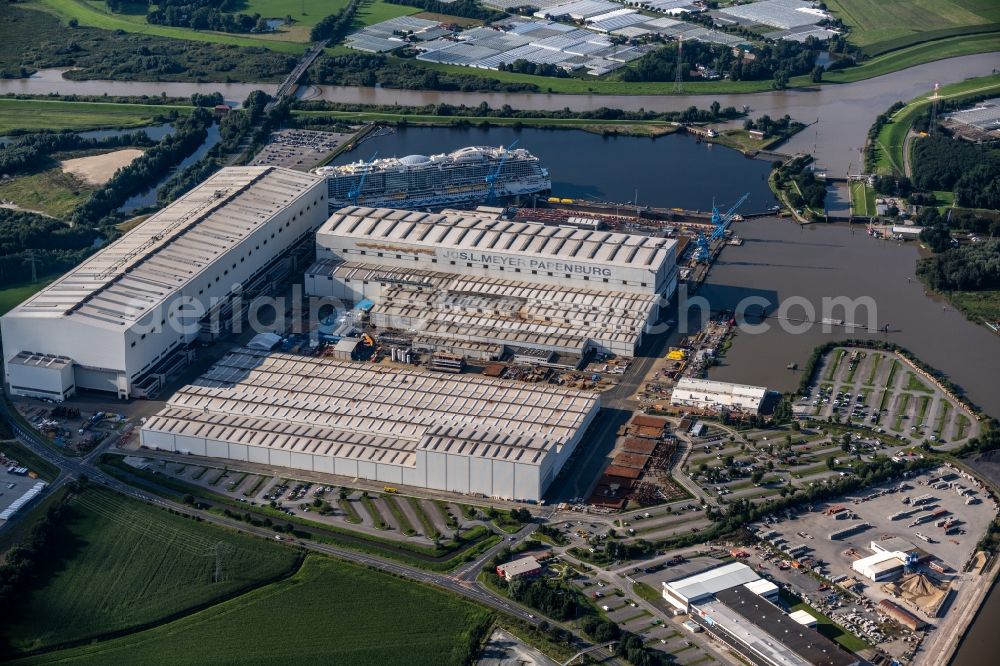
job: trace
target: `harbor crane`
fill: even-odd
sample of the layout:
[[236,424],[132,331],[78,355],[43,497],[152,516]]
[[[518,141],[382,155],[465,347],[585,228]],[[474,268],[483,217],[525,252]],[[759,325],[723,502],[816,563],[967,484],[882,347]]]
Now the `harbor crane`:
[[356,185],[349,190],[347,197],[353,205],[357,205],[367,176],[378,154],[376,151],[372,156],[366,165]]
[[519,142],[516,138],[506,149],[501,156],[501,158],[495,170],[491,171],[486,175],[485,180],[488,187],[486,197],[486,203],[492,203],[496,198],[495,181],[499,176],[504,165],[510,153]]
[[711,220],[713,228],[710,238],[706,238],[705,233],[700,231],[697,241],[698,248],[696,256],[696,260],[700,262],[709,262],[711,255],[711,250],[710,246],[711,242],[723,238],[726,230],[731,222],[736,216],[736,211],[748,198],[750,193],[748,192],[735,202],[726,213],[722,214],[717,206],[713,203]]

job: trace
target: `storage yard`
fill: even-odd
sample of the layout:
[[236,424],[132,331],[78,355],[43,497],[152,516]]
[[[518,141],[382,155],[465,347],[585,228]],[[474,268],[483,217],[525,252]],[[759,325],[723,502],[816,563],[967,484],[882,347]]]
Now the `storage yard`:
[[[754,527],[767,546],[761,563],[778,579],[850,627],[860,622],[851,616],[868,617],[855,630],[868,641],[894,656],[912,655],[920,640],[935,642],[946,639],[951,617],[984,582],[978,570],[983,561],[974,556],[975,546],[990,521],[997,515],[997,508],[984,487],[956,469],[943,466],[907,479],[854,493]],[[921,629],[912,637],[899,626],[867,629],[862,626],[893,607],[875,607],[885,600],[916,618]],[[858,565],[864,558],[886,562],[872,568]],[[875,582],[863,572],[885,571]],[[859,593],[861,602],[852,598]]]

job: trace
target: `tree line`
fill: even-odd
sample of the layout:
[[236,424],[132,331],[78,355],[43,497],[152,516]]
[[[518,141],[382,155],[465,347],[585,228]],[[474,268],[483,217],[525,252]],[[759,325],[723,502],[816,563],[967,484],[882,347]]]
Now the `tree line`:
[[162,140],[128,165],[119,169],[111,179],[93,193],[72,212],[70,219],[74,225],[95,226],[105,217],[121,206],[130,196],[155,184],[175,165],[196,150],[207,138],[207,129],[213,122],[213,114],[205,108],[197,108],[189,115],[178,120],[175,126],[175,132]]
[[[804,43],[780,41],[758,45],[753,49],[752,54],[744,55],[740,49],[698,41],[686,42],[682,48],[681,74],[683,80],[692,80],[699,77],[692,74],[698,64],[714,70],[720,75],[735,81],[754,81],[774,79],[783,89],[791,76],[810,73],[814,69],[819,43],[811,38]],[[619,78],[624,81],[641,82],[667,82],[676,80],[677,54],[679,44],[671,43],[642,57],[631,66],[620,70]]]
[[148,0],[107,0],[106,5],[113,13],[123,13],[133,11],[137,8],[146,8],[146,21],[151,24],[190,28],[197,30],[209,30],[218,32],[237,33],[266,32],[270,30],[264,17],[257,13],[250,15],[236,11],[244,5],[240,0],[157,0],[153,10]]
[[327,40],[338,42],[345,36],[352,26],[355,14],[360,4],[360,0],[351,0],[348,5],[337,12],[327,16],[321,20],[311,29],[310,39],[315,42]]
[[54,153],[75,150],[113,149],[126,146],[148,147],[156,143],[141,131],[103,138],[85,138],[76,133],[68,132],[45,132],[26,135],[4,143],[0,143],[0,174],[11,174],[36,169],[42,166],[48,156]]
[[[403,115],[431,115],[443,117],[473,117],[570,119],[615,120],[637,120],[645,121],[656,120],[682,122],[706,122],[735,119],[746,115],[733,106],[723,107],[715,100],[707,110],[691,106],[682,111],[668,111],[662,112],[641,110],[635,111],[603,107],[588,111],[572,111],[567,107],[560,110],[515,110],[507,104],[497,108],[492,107],[485,101],[476,106],[458,105],[443,103],[420,106],[376,105],[341,103],[318,100],[296,100],[293,104],[294,110],[387,113]],[[310,117],[299,116],[295,121],[305,125],[309,124]],[[329,118],[322,118],[320,124],[329,124]]]
[[1000,289],[1000,239],[991,239],[975,243],[966,244],[958,247],[946,249],[918,261],[917,274],[929,287],[939,291],[976,291]]
[[961,206],[971,208],[1000,209],[1000,149],[988,144],[974,144],[938,135],[932,135],[914,143],[912,154],[913,182],[918,189],[954,191],[956,203]]
[[475,0],[454,0],[454,2],[442,2],[438,0],[384,0],[390,4],[409,6],[418,8],[428,12],[481,20],[488,22],[500,20],[506,17],[506,13],[484,7]]
[[501,81],[497,79],[471,74],[462,74],[433,70],[415,62],[393,60],[383,54],[352,53],[335,56],[320,57],[308,73],[308,80],[320,84],[373,87],[378,84],[388,88],[419,90],[450,90],[468,92],[500,91],[505,92],[535,92],[541,89],[532,83]]
[[[42,517],[32,527],[26,538],[12,546],[6,553],[0,568],[0,626],[11,626],[18,620],[26,599],[31,590],[40,584],[47,568],[60,557],[59,543],[65,533],[65,527],[68,511],[65,499],[48,508]],[[4,633],[0,631],[0,652],[9,652],[11,648]]]

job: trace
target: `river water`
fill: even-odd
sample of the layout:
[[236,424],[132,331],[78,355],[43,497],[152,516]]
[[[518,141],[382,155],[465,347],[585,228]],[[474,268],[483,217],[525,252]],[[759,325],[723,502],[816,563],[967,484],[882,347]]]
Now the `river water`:
[[[1000,416],[1000,393],[997,380],[1000,375],[1000,338],[983,326],[970,322],[937,297],[927,295],[914,273],[919,251],[916,244],[872,239],[862,227],[837,224],[801,226],[773,218],[759,218],[735,224],[733,230],[745,241],[741,247],[726,247],[697,295],[707,298],[713,309],[735,309],[744,298],[753,297],[768,302],[767,311],[774,314],[779,304],[794,298],[808,303],[787,310],[790,318],[820,321],[826,317],[865,326],[851,334],[842,327],[832,327],[825,333],[819,323],[799,332],[787,332],[782,328],[795,322],[768,320],[771,329],[764,334],[738,333],[723,365],[714,368],[710,376],[721,380],[764,385],[781,391],[797,388],[801,373],[786,369],[790,362],[803,366],[813,348],[828,340],[858,337],[889,340],[908,348],[923,361],[947,374],[951,380],[966,390],[970,399],[994,416]],[[870,299],[871,309],[859,309],[852,315],[838,309],[824,308],[824,298]],[[876,329],[888,325],[889,333],[867,333],[868,325]],[[761,311],[760,304],[746,310],[750,316]],[[748,322],[757,323],[760,318],[748,316]]]
[[205,141],[190,155],[181,161],[177,166],[172,169],[158,182],[146,190],[129,197],[119,209],[122,212],[128,213],[140,208],[155,204],[157,199],[157,189],[176,173],[202,159],[208,151],[218,143],[220,139],[219,127],[217,123],[213,123],[207,130],[207,135]]
[[[692,105],[705,109],[716,99],[724,106],[750,105],[752,115],[790,116],[803,122],[821,121],[790,140],[785,149],[792,152],[811,152],[832,175],[843,175],[860,164],[860,149],[874,118],[898,100],[908,100],[930,91],[935,83],[955,82],[970,77],[990,74],[1000,63],[995,52],[937,61],[850,84],[826,85],[817,88],[742,94],[648,96],[644,95],[570,95],[515,93],[468,93],[329,86],[306,88],[302,96],[347,103],[422,105],[441,103],[477,105],[484,100],[494,108],[507,104],[516,109],[531,110],[592,110],[602,107],[657,111],[682,110]],[[15,93],[31,94],[152,95],[188,96],[195,92],[221,92],[228,101],[240,102],[255,88],[274,93],[275,84],[244,84],[113,81],[72,81],[61,78],[63,70],[44,70],[27,79],[0,80],[0,94]]]
[[375,153],[382,157],[448,152],[469,145],[509,145],[514,141],[538,157],[551,176],[555,196],[621,203],[638,200],[639,204],[661,207],[678,207],[693,210],[710,210],[714,196],[720,205],[733,202],[748,191],[751,195],[741,209],[744,213],[766,211],[777,202],[767,184],[770,163],[745,158],[739,152],[710,144],[700,143],[689,135],[677,134],[648,138],[603,136],[577,130],[516,129],[505,127],[436,128],[409,127],[397,129],[394,133],[369,139],[352,152],[342,154],[332,163],[342,164],[361,159],[367,160]]

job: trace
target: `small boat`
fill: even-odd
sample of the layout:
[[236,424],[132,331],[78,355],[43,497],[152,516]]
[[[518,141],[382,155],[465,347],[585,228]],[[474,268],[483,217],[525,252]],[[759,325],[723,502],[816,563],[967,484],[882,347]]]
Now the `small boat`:
[[797,368],[797,364],[796,362],[792,362],[788,364],[787,364],[786,368],[790,370],[796,370]]

